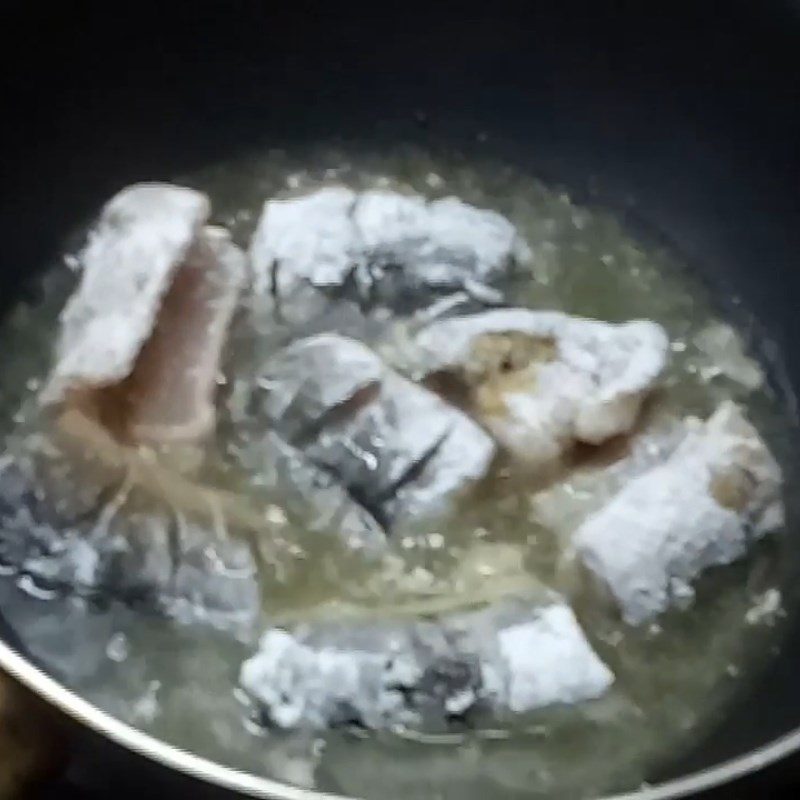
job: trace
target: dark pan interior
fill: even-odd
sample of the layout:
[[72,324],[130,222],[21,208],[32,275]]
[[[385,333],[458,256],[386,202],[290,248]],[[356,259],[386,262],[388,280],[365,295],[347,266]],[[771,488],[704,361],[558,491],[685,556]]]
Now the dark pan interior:
[[[727,298],[740,295],[782,353],[791,384],[800,385],[800,277],[797,267],[800,239],[800,9],[783,2],[581,3],[526,3],[513,12],[488,4],[479,12],[383,7],[350,13],[325,6],[255,2],[128,4],[3,4],[1,94],[4,145],[0,154],[0,297],[5,304],[17,297],[29,275],[53,258],[65,236],[115,190],[133,180],[162,179],[247,148],[341,139],[361,141],[374,149],[408,141],[502,158],[560,183],[589,200],[614,207],[633,224],[643,224],[673,246]],[[762,681],[704,746],[661,778],[701,768],[758,747],[800,725],[800,629]]]

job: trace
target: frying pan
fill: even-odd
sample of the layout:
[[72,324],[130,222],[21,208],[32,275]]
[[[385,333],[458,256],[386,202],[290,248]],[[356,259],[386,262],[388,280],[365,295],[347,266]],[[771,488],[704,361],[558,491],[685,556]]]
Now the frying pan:
[[[530,2],[509,10],[492,3],[479,11],[403,7],[347,9],[257,2],[196,2],[154,5],[5,3],[1,9],[3,150],[0,154],[0,296],[5,306],[21,296],[29,276],[59,253],[65,237],[118,188],[134,181],[169,177],[241,150],[340,140],[382,149],[406,142],[502,159],[568,187],[579,199],[613,208],[628,225],[645,224],[704,276],[723,302],[739,297],[783,356],[785,389],[800,387],[800,276],[796,268],[800,245],[800,10],[794,3],[760,0],[756,2]],[[28,659],[13,629],[0,625],[0,666],[65,714],[73,748],[73,778],[106,792],[134,789],[202,799],[236,793],[302,800],[321,796],[225,769],[169,747],[118,722],[73,695]],[[800,748],[800,630],[791,627],[779,656],[708,740],[630,797],[645,800],[710,793],[718,787],[767,767],[769,781],[790,780]]]

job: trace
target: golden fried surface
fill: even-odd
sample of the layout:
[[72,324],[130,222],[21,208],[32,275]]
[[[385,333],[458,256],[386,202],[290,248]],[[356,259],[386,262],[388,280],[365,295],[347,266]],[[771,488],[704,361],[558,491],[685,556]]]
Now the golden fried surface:
[[551,362],[556,356],[556,343],[552,338],[536,337],[517,332],[487,334],[476,340],[470,359],[465,368],[464,380],[471,387],[473,404],[480,413],[488,415],[502,415],[505,410],[504,396],[509,392],[524,390],[533,390],[536,384],[536,373],[541,364]]

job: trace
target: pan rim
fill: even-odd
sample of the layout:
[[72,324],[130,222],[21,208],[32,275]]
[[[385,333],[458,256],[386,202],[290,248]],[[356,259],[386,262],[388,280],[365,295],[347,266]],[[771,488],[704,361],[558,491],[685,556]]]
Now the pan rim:
[[[121,747],[162,766],[208,784],[255,798],[268,798],[272,800],[358,800],[353,797],[293,786],[226,766],[171,745],[120,720],[81,697],[38,668],[5,642],[0,641],[0,668],[46,702],[73,720]],[[685,797],[725,784],[762,769],[800,750],[800,727],[743,755],[676,779],[618,794],[604,796],[597,800],[662,800]]]

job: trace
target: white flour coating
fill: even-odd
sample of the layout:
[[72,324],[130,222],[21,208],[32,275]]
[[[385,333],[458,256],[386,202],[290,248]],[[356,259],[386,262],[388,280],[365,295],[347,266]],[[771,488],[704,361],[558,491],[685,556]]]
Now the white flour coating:
[[522,261],[529,257],[529,251],[511,223],[498,213],[474,207],[455,197],[448,197],[430,202],[419,196],[410,196],[384,190],[373,190],[360,194],[353,210],[353,220],[357,234],[366,253],[384,257],[388,261],[398,254],[408,253],[409,269],[419,269],[428,284],[445,286],[451,282],[454,267],[464,270],[466,276],[478,281],[488,281],[499,271],[505,268],[512,257]]
[[41,398],[45,404],[62,402],[72,390],[95,390],[114,386],[127,379],[128,404],[125,423],[127,433],[137,441],[190,441],[205,435],[215,426],[214,391],[221,352],[246,274],[245,255],[231,241],[227,230],[203,225],[211,210],[206,196],[193,190],[166,184],[141,184],[124,189],[106,205],[80,259],[82,270],[80,285],[65,307],[54,369]]
[[[364,705],[375,704],[376,708],[369,711],[378,719],[399,710],[399,698],[391,691],[381,692],[375,685],[374,675],[382,672],[387,657],[385,653],[350,652],[333,648],[315,649],[299,642],[289,633],[282,630],[271,630],[262,637],[258,654],[243,664],[240,677],[241,686],[269,711],[271,722],[281,728],[310,727],[316,729],[325,729],[335,714],[337,706],[349,704]],[[372,691],[367,694],[367,684]]]
[[[308,281],[315,285],[338,284],[349,269],[353,239],[350,212],[355,200],[355,192],[342,187],[324,189],[302,198],[283,200],[267,200],[250,246],[250,256],[256,290],[264,294],[274,289],[279,295],[290,291],[297,282]],[[274,277],[281,282],[273,287],[273,268],[276,261],[280,266]]]
[[295,317],[313,315],[318,297],[313,290],[337,290],[363,302],[397,302],[404,291],[422,289],[428,303],[431,291],[473,288],[479,293],[484,282],[502,275],[514,262],[527,260],[531,254],[511,223],[496,212],[475,208],[453,197],[428,202],[425,198],[380,189],[358,193],[343,187],[328,187],[298,198],[267,200],[251,243],[250,252],[255,289],[262,294],[272,293],[284,305],[283,312]]
[[629,430],[635,422],[643,400],[656,383],[667,362],[668,339],[662,327],[648,320],[617,324],[572,317],[559,312],[503,309],[433,323],[418,334],[415,344],[419,347],[417,373],[427,374],[468,369],[475,356],[475,345],[486,335],[522,334],[537,340],[551,340],[554,347],[554,358],[533,365],[528,377],[514,378],[507,383],[497,382],[496,392],[503,410],[475,410],[481,421],[499,441],[522,460],[536,464],[556,459],[575,441],[597,444]]
[[334,334],[320,334],[294,342],[280,351],[267,361],[257,379],[259,401],[270,422],[280,426],[281,434],[290,439],[305,428],[317,424],[325,413],[336,407],[341,406],[363,391],[379,384],[387,374],[387,369],[373,351],[358,341]]
[[516,625],[501,631],[498,636],[500,656],[505,665],[506,678],[503,693],[504,703],[513,714],[558,703],[574,703],[602,696],[614,681],[613,674],[594,652],[583,634],[571,609],[565,605],[552,605],[541,610],[535,621]]
[[323,623],[291,631],[269,629],[261,639],[259,651],[241,666],[240,685],[255,701],[269,723],[278,727],[322,729],[342,724],[358,724],[370,729],[390,729],[396,726],[440,726],[453,716],[462,716],[475,709],[495,715],[522,714],[556,704],[581,702],[601,697],[614,682],[614,675],[593,650],[570,608],[554,595],[545,600],[510,598],[481,611],[450,616],[435,621]]
[[42,397],[46,403],[58,403],[72,388],[92,388],[113,385],[128,376],[144,342],[150,335],[162,300],[169,288],[173,277],[210,213],[209,199],[203,194],[187,188],[155,183],[134,185],[123,190],[107,203],[79,261],[82,269],[80,287],[70,299],[61,316],[62,327],[53,373]]
[[296,442],[311,462],[327,470],[374,513],[379,508],[387,524],[414,524],[423,518],[448,512],[457,498],[486,474],[495,452],[494,442],[474,421],[430,391],[403,378],[386,366],[374,352],[355,340],[331,334],[323,334],[294,342],[267,361],[258,380],[255,397],[268,425],[289,442]]
[[[469,417],[445,403],[437,396],[394,374],[389,374],[384,382],[378,402],[358,414],[349,432],[356,438],[359,431],[373,431],[372,440],[384,438],[383,451],[386,459],[398,459],[392,477],[396,483],[402,479],[398,468],[404,463],[426,464],[413,481],[402,483],[391,503],[393,516],[412,527],[420,520],[444,515],[454,507],[456,500],[486,475],[495,453],[495,445],[491,438]],[[437,443],[434,451],[431,440]]]
[[691,600],[692,582],[709,567],[731,563],[744,555],[751,542],[779,528],[783,522],[780,469],[761,438],[736,405],[726,401],[706,423],[697,423],[667,461],[630,482],[601,510],[589,518],[574,535],[574,550],[583,563],[611,591],[627,623],[639,624],[655,617],[673,604]]
[[597,460],[579,464],[571,469],[557,481],[551,483],[530,497],[531,519],[554,533],[562,544],[569,541],[577,528],[589,515],[598,511],[626,484],[655,466],[664,462],[686,437],[687,420],[662,411],[619,444],[621,451],[612,452]]

